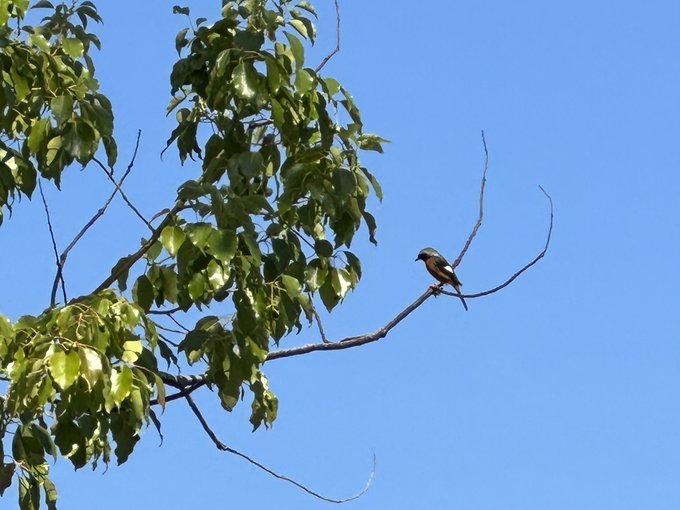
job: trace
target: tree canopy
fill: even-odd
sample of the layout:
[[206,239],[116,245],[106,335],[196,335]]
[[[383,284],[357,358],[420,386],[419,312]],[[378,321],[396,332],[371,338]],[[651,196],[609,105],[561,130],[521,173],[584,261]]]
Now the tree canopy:
[[[166,150],[174,150],[195,175],[179,187],[175,202],[153,219],[142,218],[150,231],[136,252],[122,255],[103,282],[93,282],[90,294],[68,298],[61,273],[69,251],[104,212],[93,217],[65,251],[58,255],[51,302],[39,316],[26,315],[13,322],[0,315],[0,373],[5,389],[0,405],[0,494],[16,479],[21,509],[56,506],[57,492],[49,477],[49,457],[63,456],[77,467],[127,461],[146,426],[160,425],[154,409],[167,404],[166,386],[175,387],[185,397],[200,384],[210,386],[228,412],[249,394],[252,427],[270,426],[276,417],[278,402],[261,367],[272,347],[314,318],[317,298],[330,312],[361,279],[361,264],[350,245],[363,225],[373,243],[377,223],[366,207],[371,194],[381,199],[380,185],[359,159],[362,150],[381,151],[381,137],[364,131],[360,113],[350,93],[336,80],[305,63],[305,45],[315,42],[314,9],[308,1],[223,0],[220,16],[215,20],[193,19],[188,8],[175,6],[174,13],[186,17],[186,27],[174,37],[178,58],[171,72],[167,114],[176,117],[176,127],[169,133]],[[101,21],[95,2],[0,1],[2,86],[0,93],[0,219],[8,219],[17,200],[33,197],[42,180],[60,187],[62,174],[76,167],[101,167],[113,182],[117,194],[135,161],[119,163],[113,127],[115,109],[96,80],[94,49],[101,45],[93,29]],[[177,344],[158,330],[154,316],[195,309],[203,314]],[[193,376],[173,375],[189,368]]]

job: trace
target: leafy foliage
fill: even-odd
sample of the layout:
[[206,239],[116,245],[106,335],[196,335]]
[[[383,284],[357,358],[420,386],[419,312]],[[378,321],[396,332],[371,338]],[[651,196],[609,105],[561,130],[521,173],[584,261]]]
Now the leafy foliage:
[[[47,456],[68,458],[76,468],[110,462],[111,451],[120,464],[131,454],[144,426],[159,424],[151,405],[165,405],[165,373],[159,369],[159,361],[178,368],[191,366],[213,389],[228,412],[249,392],[252,398],[251,421],[254,428],[272,425],[279,405],[261,368],[271,347],[312,319],[317,297],[330,312],[357,284],[361,276],[360,261],[350,248],[362,224],[374,243],[376,223],[366,206],[371,194],[381,198],[379,184],[359,160],[360,150],[382,151],[380,136],[364,132],[361,117],[352,97],[338,82],[305,65],[305,44],[315,42],[314,9],[308,2],[253,0],[223,1],[219,18],[210,24],[204,19],[191,20],[189,8],[175,5],[173,11],[192,22],[174,38],[178,57],[170,75],[171,97],[167,112],[178,120],[165,148],[176,150],[183,164],[200,169],[199,175],[179,186],[176,202],[136,253],[122,258],[112,269],[111,277],[93,293],[12,323],[0,315],[0,377],[7,379],[7,392],[0,402],[0,437],[11,438],[11,452],[0,443],[0,455],[12,462],[0,462],[0,495],[18,473],[20,508],[38,508],[42,497],[49,508],[56,508],[56,490],[48,477]],[[40,0],[31,6],[47,13],[36,27],[22,24],[29,1],[0,0],[0,60],[4,85],[0,90],[0,204],[9,208],[15,195],[30,196],[38,178],[52,179],[58,186],[61,173],[74,162],[86,165],[102,147],[111,166],[116,159],[111,103],[99,92],[89,51],[100,41],[86,30],[90,21],[100,22],[94,2],[82,1],[69,6]],[[158,336],[151,308],[195,309],[205,313],[176,345]]]
[[45,1],[37,2],[33,7],[47,12],[37,27],[23,24],[29,1],[0,1],[0,66],[2,70],[2,81],[0,85],[0,223],[3,208],[11,209],[14,197],[24,195],[31,197],[38,175],[53,180],[58,186],[63,171],[75,161],[83,165],[91,160],[101,143],[105,148],[110,165],[115,163],[117,151],[113,135],[113,114],[109,100],[99,92],[93,62],[89,55],[90,48],[101,46],[98,38],[86,30],[89,21],[100,21],[95,5],[87,1],[69,7],[64,4],[56,5]]

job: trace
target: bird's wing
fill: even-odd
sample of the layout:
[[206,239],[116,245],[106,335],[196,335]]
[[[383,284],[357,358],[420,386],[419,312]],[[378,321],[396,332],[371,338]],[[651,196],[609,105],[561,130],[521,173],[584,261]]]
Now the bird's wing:
[[462,286],[455,273],[451,265],[444,259],[438,259],[437,262],[438,262],[437,266],[441,271],[451,278],[455,286]]

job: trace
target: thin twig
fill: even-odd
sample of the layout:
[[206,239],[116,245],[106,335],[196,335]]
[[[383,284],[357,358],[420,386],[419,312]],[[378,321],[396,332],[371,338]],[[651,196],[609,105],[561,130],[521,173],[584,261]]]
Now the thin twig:
[[323,326],[319,315],[315,307],[312,304],[312,313],[317,324],[321,338],[323,343],[329,343],[325,334]]
[[461,262],[478,231],[482,223],[483,217],[483,212],[484,194],[486,182],[486,178],[489,162],[489,155],[483,129],[481,134],[485,156],[483,171],[480,187],[479,204],[479,213],[477,221],[470,234],[463,248],[458,256],[452,264],[452,268],[455,269]]
[[[167,396],[165,399],[165,403],[185,397],[204,385],[203,381],[189,386],[187,386],[178,392]],[[159,404],[158,399],[154,399],[150,401],[149,405],[154,406]]]
[[339,7],[338,0],[334,0],[335,9],[336,17],[336,46],[334,50],[325,57],[315,69],[315,72],[318,73],[327,63],[332,57],[340,51],[340,12]]
[[174,318],[172,314],[171,314],[167,317],[171,320],[179,327],[183,329],[185,333],[190,331],[190,329],[185,326],[178,321],[178,320]]
[[57,277],[54,284],[51,297],[51,306],[54,306],[55,298],[59,281],[61,284],[64,302],[65,305],[67,298],[65,287],[65,282],[63,276],[63,261],[61,261],[59,256],[48,207],[40,179],[38,182],[39,190],[45,211],[54,254],[57,268]]
[[[135,148],[131,159],[125,172],[117,184],[116,187],[104,204],[81,229],[71,242],[61,254],[59,258],[60,262],[55,277],[52,288],[50,303],[52,307],[55,306],[58,281],[62,279],[63,268],[69,253],[86,233],[106,211],[116,194],[121,191],[121,187],[127,177],[133,168],[139,145],[141,131],[138,131]],[[97,291],[104,289],[98,289]]]
[[103,281],[94,291],[95,294],[111,286],[118,278],[122,274],[130,269],[153,245],[158,239],[162,231],[172,220],[174,216],[184,205],[183,200],[177,200],[172,208],[168,211],[166,215],[159,225],[153,231],[150,237],[137,251],[125,258],[125,262],[119,265],[116,271],[112,271],[112,274]]
[[109,179],[114,185],[124,201],[133,212],[147,227],[151,231],[153,231],[153,227],[151,224],[132,203],[118,183],[115,179],[112,172],[104,166],[104,164],[96,158],[93,158],[93,160],[104,172]]
[[367,483],[363,489],[352,497],[340,499],[332,498],[324,496],[300,483],[286,476],[276,472],[245,454],[222,443],[207,423],[202,414],[190,395],[185,395],[185,399],[204,430],[218,449],[233,454],[242,458],[253,465],[278,479],[288,482],[309,494],[321,500],[333,503],[344,503],[358,498],[364,494],[369,488],[372,482],[375,472],[375,455],[372,469]]
[[153,315],[171,315],[182,310],[183,309],[179,306],[174,308],[166,310],[149,310],[146,314]]
[[[506,287],[522,274],[538,262],[547,252],[551,238],[553,227],[554,214],[552,197],[546,192],[542,186],[539,186],[540,190],[545,194],[549,201],[550,209],[550,223],[546,242],[542,251],[532,260],[515,273],[503,283],[489,290],[473,294],[463,294],[462,297],[469,299],[481,297],[489,295],[499,291]],[[447,291],[441,290],[440,293],[453,296],[458,296],[460,295]]]
[[[179,346],[179,343],[175,342],[167,337],[167,336],[159,332],[157,332],[158,336],[167,343],[171,345],[176,348],[180,347]],[[154,322],[154,325],[158,328],[158,324]]]
[[156,322],[154,322],[155,327],[162,330],[172,333],[174,333],[184,335],[186,334],[186,331],[177,330],[175,329],[169,328],[160,324]]

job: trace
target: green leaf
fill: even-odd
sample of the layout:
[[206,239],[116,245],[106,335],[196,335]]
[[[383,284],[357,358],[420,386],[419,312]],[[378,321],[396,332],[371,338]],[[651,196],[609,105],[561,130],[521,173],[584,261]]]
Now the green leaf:
[[291,276],[287,275],[282,275],[281,279],[285,289],[290,298],[293,299],[295,298],[300,294],[301,290],[301,286],[299,281],[295,278]]
[[331,282],[333,289],[336,293],[339,298],[344,298],[346,294],[353,286],[353,282],[350,274],[344,269],[339,269],[333,268],[331,272]]
[[314,249],[317,254],[321,257],[327,258],[333,256],[333,246],[328,240],[320,239],[315,241]]
[[76,351],[64,352],[61,347],[56,346],[51,350],[53,351],[48,359],[48,369],[53,380],[62,390],[68,389],[75,381],[78,376],[80,365],[80,359]]
[[202,297],[205,292],[206,288],[206,281],[204,276],[200,273],[194,273],[188,285],[188,290],[190,298],[195,301]]
[[188,7],[183,7],[178,5],[174,5],[172,10],[173,14],[179,14],[189,16],[190,14],[190,8]]
[[0,497],[4,495],[5,490],[11,486],[13,476],[16,468],[16,464],[12,462],[13,463],[0,463]]
[[[73,111],[73,100],[71,96],[63,96],[58,96],[52,99],[50,103],[50,107],[53,115],[59,125],[63,124],[72,117]],[[61,147],[61,141],[58,146]],[[47,148],[50,148],[49,144]]]
[[253,99],[256,94],[257,81],[256,72],[250,63],[241,61],[234,69],[232,76],[232,84],[237,95],[244,99],[249,100]]
[[377,241],[375,237],[376,228],[376,223],[375,219],[372,214],[365,211],[362,214],[368,228],[369,232],[369,239],[372,244],[377,245]]
[[319,294],[324,305],[329,312],[338,304],[339,300],[336,292],[333,287],[332,282],[332,278],[329,277],[319,289]]
[[83,53],[83,42],[76,38],[62,38],[62,46],[65,52],[71,57],[75,59],[81,57]]
[[85,380],[90,388],[91,390],[95,386],[102,376],[103,367],[101,358],[98,352],[93,349],[86,347],[82,347],[77,351],[80,358],[80,365],[81,367],[80,374]]
[[304,49],[300,40],[295,36],[285,31],[284,33],[289,42],[292,53],[294,57],[297,69],[303,68],[304,63]]
[[139,357],[142,352],[142,344],[140,340],[131,340],[123,343],[123,353],[121,359],[129,363],[134,363]]
[[33,123],[27,141],[29,150],[33,153],[37,153],[42,148],[48,131],[49,119],[45,118]]
[[185,239],[185,234],[182,229],[176,226],[166,226],[161,233],[161,241],[164,247],[173,258],[176,257],[178,251]]
[[57,510],[56,504],[58,497],[58,495],[55,484],[48,478],[43,478],[43,488],[45,495],[45,499],[47,506],[48,510]]
[[356,138],[357,144],[361,149],[366,150],[375,151],[381,153],[383,153],[382,143],[389,143],[389,141],[375,134],[369,133],[365,133]]
[[51,48],[49,43],[47,39],[41,34],[37,33],[29,34],[29,41],[34,45],[44,52],[49,52]]
[[[156,390],[156,399],[161,407],[164,409],[166,404],[166,399],[165,386],[163,382],[159,376],[154,373],[154,378]],[[161,426],[157,425],[158,431],[160,435],[160,427]],[[162,433],[161,436],[162,439]]]
[[187,230],[189,238],[194,245],[201,250],[205,248],[211,235],[213,234],[213,226],[209,223],[202,222],[198,223],[195,223],[188,226]]
[[154,300],[154,286],[146,275],[141,275],[136,281],[133,287],[132,293],[134,302],[138,304],[145,312],[148,312]]
[[188,44],[188,40],[186,37],[187,31],[188,33],[189,28],[184,28],[177,33],[175,40],[175,47],[178,54],[179,55],[182,49]]
[[111,396],[115,404],[118,406],[129,396],[132,386],[133,380],[133,374],[131,370],[128,366],[124,365],[118,369],[114,370],[111,375]]
[[305,94],[314,88],[315,83],[314,78],[307,70],[303,69],[298,69],[296,73],[295,84],[296,87],[301,94]]
[[237,236],[233,231],[224,229],[220,230],[213,230],[208,242],[209,252],[222,262],[229,262],[234,256],[237,250]]

